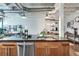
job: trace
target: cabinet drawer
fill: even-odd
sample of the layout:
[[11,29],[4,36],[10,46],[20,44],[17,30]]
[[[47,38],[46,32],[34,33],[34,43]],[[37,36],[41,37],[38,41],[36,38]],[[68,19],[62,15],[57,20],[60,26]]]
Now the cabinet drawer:
[[47,47],[47,43],[45,42],[35,42],[35,47],[41,48],[42,47]]
[[46,47],[57,48],[62,45],[58,42],[36,42],[35,45],[35,47]]
[[9,46],[16,46],[16,42],[1,42],[0,45]]
[[57,48],[62,45],[58,42],[47,42],[48,48]]

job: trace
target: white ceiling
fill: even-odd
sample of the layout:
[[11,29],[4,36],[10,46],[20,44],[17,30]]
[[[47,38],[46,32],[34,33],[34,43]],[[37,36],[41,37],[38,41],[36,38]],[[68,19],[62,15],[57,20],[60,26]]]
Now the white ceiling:
[[54,3],[20,3],[16,4],[19,5],[21,7],[25,7],[29,9],[28,11],[49,11],[53,9],[54,9]]
[[67,13],[71,12],[75,12],[75,11],[79,10],[79,3],[64,3],[64,11]]
[[22,5],[28,8],[52,8],[54,5],[54,3],[22,3]]
[[[31,11],[36,11],[37,10],[43,9],[43,10],[50,10],[55,7],[55,3],[17,3],[17,5],[15,3],[9,3],[9,5],[6,5],[5,3],[0,3],[0,9],[11,9],[14,5],[16,8],[19,9],[19,7],[22,8],[22,7],[30,8],[31,9]],[[79,3],[64,3],[64,7],[66,8],[64,10],[66,13],[73,12],[77,10],[79,10]],[[17,6],[17,5],[19,5]],[[20,6],[18,7],[18,6]],[[43,8],[44,8],[44,9]]]
[[37,11],[40,10],[38,11],[44,10],[42,11],[46,10],[50,10],[54,9],[54,3],[7,3],[9,4],[5,3],[3,3],[1,4],[0,2],[0,9],[12,9],[12,7],[15,7],[17,9],[22,9],[24,7],[30,10],[31,11]]
[[71,7],[76,8],[74,7],[79,7],[79,3],[64,3],[64,6],[67,7]]
[[2,3],[0,3],[0,9],[8,9],[10,8],[6,5]]
[[[21,5],[18,3],[18,4],[21,8],[23,6],[28,8],[53,8],[55,4],[54,3],[21,3]],[[64,3],[64,6],[66,11],[71,10],[72,11],[73,10],[79,9],[79,3]],[[10,5],[6,5],[6,4],[0,3],[0,9],[10,9],[11,7],[16,6],[18,8],[18,6],[15,5],[14,3],[12,3]],[[21,6],[21,5],[23,5]]]

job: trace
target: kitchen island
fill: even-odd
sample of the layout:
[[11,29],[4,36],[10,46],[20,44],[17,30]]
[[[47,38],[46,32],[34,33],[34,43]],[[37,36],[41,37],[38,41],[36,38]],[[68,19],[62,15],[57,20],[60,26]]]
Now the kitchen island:
[[74,40],[55,40],[51,39],[53,40],[38,39],[35,40],[31,39],[25,39],[23,40],[0,40],[0,55],[3,56],[69,56],[70,54],[70,44],[73,44],[73,46],[77,44],[78,46],[79,44],[79,42],[74,41],[76,42],[72,41]]
[[79,42],[71,40],[63,39],[65,40],[58,40],[58,35],[56,38],[52,38],[54,37],[49,35],[43,36],[44,37],[39,36],[35,38],[27,38],[29,39],[24,38],[14,35],[10,36],[4,36],[4,37],[0,39],[0,56],[69,56],[70,54],[70,43],[74,44],[73,47],[75,44],[79,44]]

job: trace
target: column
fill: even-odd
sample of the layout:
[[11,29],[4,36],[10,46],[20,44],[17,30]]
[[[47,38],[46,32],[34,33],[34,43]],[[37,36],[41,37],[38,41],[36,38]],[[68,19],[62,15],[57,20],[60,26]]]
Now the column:
[[59,3],[59,40],[60,40],[64,39],[64,3]]

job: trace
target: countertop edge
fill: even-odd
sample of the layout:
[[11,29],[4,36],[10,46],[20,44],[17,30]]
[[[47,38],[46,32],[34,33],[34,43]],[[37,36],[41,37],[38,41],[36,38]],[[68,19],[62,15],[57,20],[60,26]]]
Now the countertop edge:
[[72,40],[0,40],[0,42],[70,42],[75,44],[79,44],[79,42]]

